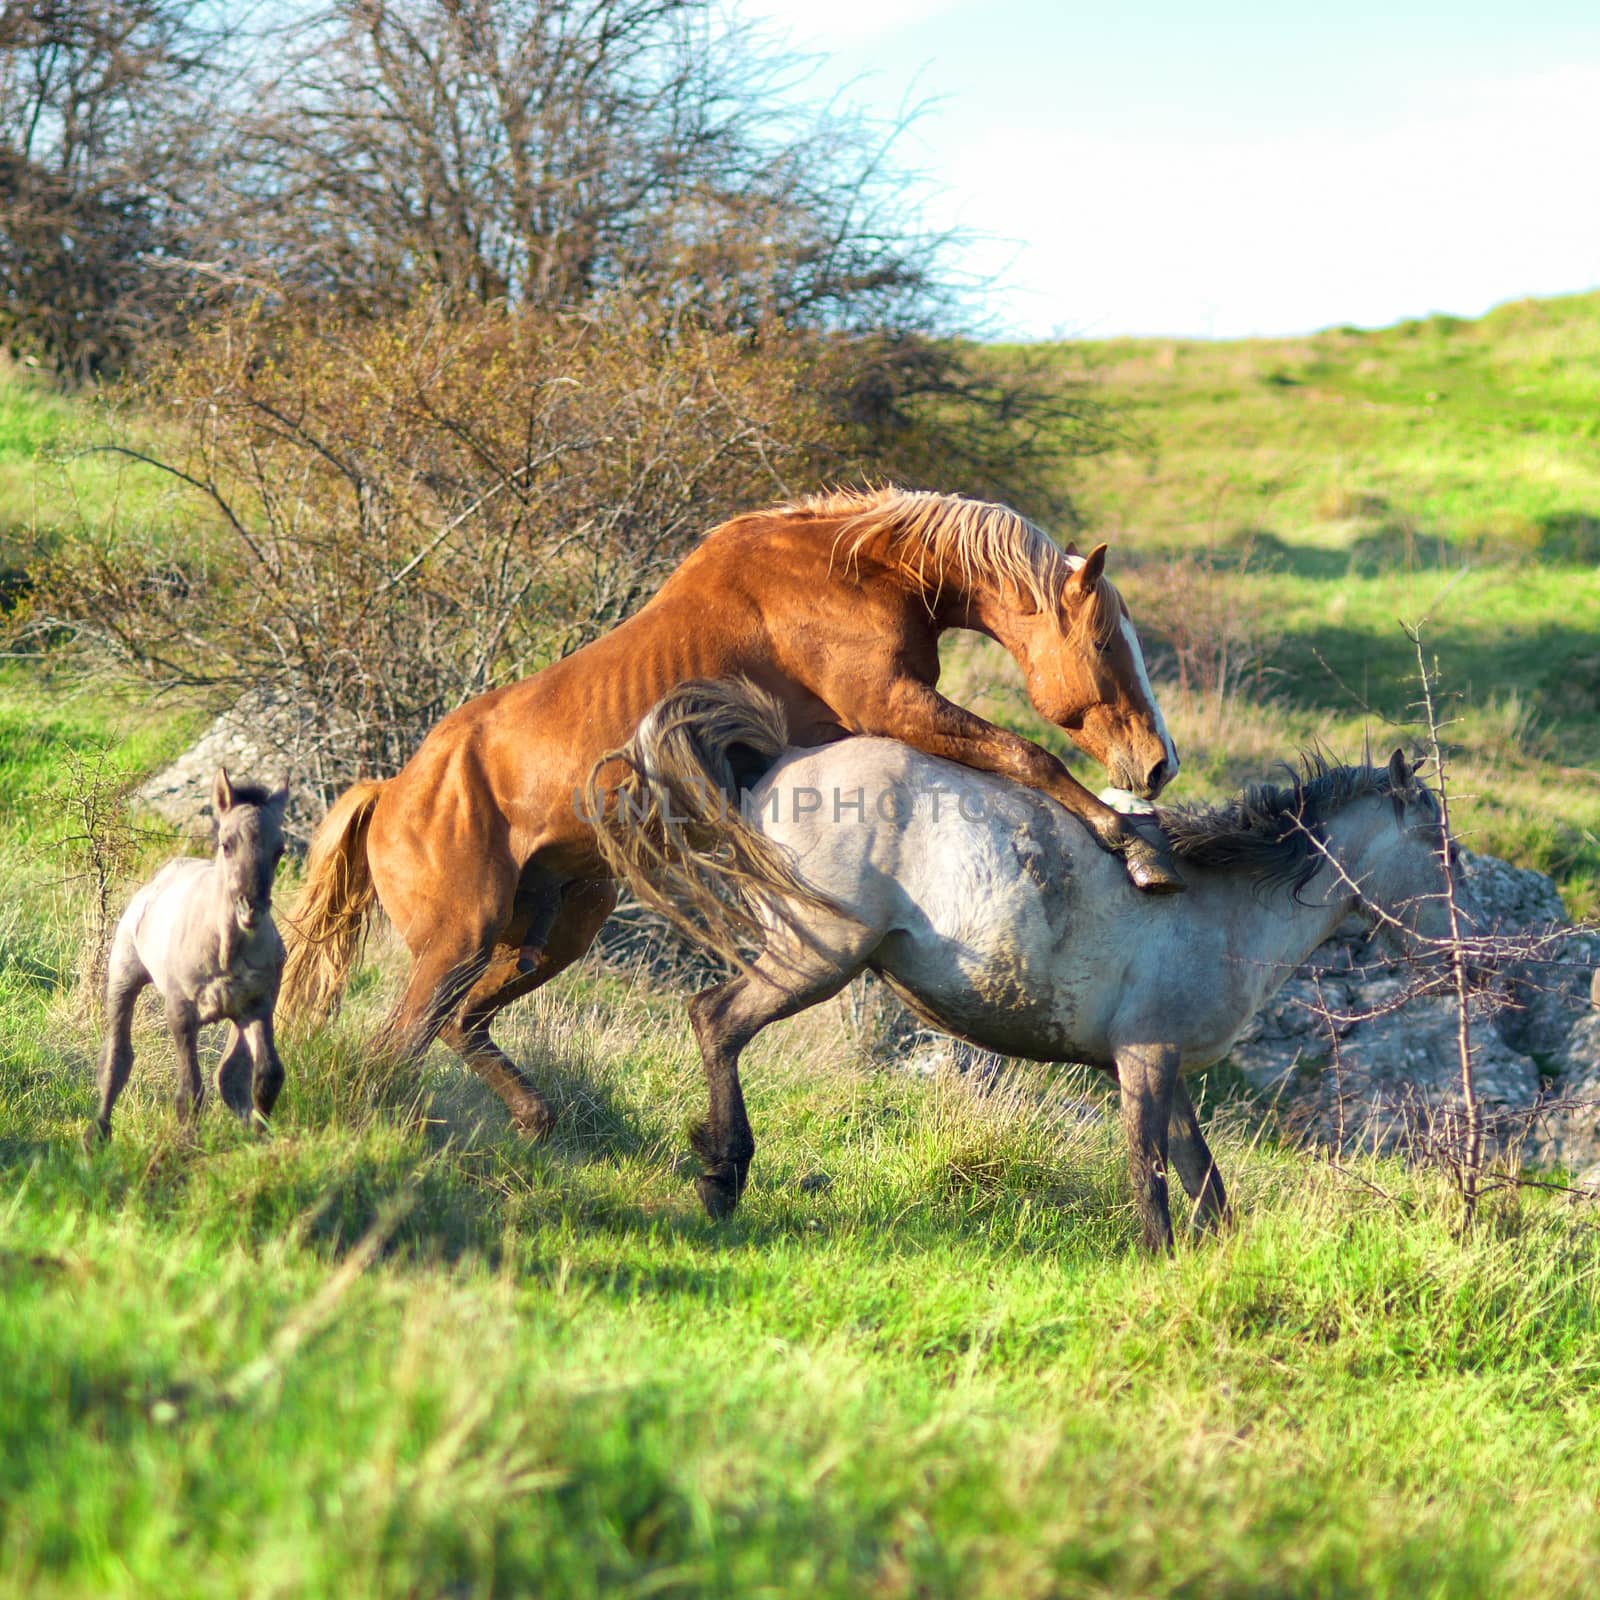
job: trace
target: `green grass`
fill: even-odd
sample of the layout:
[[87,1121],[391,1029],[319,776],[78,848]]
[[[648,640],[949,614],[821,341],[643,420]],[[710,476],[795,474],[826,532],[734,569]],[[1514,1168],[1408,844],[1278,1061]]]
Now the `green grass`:
[[[1600,1218],[1549,1195],[1496,1195],[1469,1237],[1441,1178],[1377,1162],[1347,1173],[1261,1140],[1237,1103],[1214,1108],[1213,1137],[1242,1219],[1234,1233],[1159,1264],[1139,1255],[1117,1133],[1098,1086],[1075,1073],[1019,1068],[993,1090],[874,1069],[843,1005],[775,1029],[748,1053],[745,1076],[760,1152],[746,1205],[724,1225],[703,1218],[688,1180],[683,1128],[704,1106],[699,1067],[678,1001],[626,978],[581,969],[512,1014],[503,1036],[539,1076],[562,1115],[553,1143],[534,1149],[511,1137],[499,1102],[437,1050],[414,1078],[382,1078],[366,1046],[397,975],[382,942],[337,1024],[284,1045],[291,1080],[273,1138],[250,1139],[212,1105],[193,1143],[173,1120],[171,1052],[153,1004],[138,1021],[136,1065],[109,1150],[83,1155],[99,1021],[71,961],[82,894],[56,890],[40,799],[65,751],[111,739],[114,764],[154,759],[175,726],[65,702],[6,771],[10,831],[0,849],[31,910],[0,928],[0,1595],[768,1594],[970,1596],[1205,1594],[1584,1595],[1600,1578],[1592,1529],[1600,1467]],[[14,667],[5,685],[13,715],[27,703],[27,675]]]
[[38,1027],[0,1089],[0,1589],[21,1594],[949,1594],[1582,1594],[1600,1577],[1590,1529],[1600,1468],[1600,1261],[1594,1223],[1551,1201],[1502,1207],[1466,1241],[1437,1182],[1380,1165],[1365,1170],[1387,1193],[1223,1128],[1218,1151],[1246,1214],[1234,1235],[1159,1266],[1136,1255],[1112,1126],[1078,1117],[1076,1078],[1029,1070],[991,1094],[866,1070],[835,1017],[812,1017],[756,1048],[746,1074],[761,1151],[746,1207],[724,1226],[702,1218],[676,1158],[702,1093],[679,1008],[663,998],[580,977],[540,1000],[513,1038],[539,1064],[564,1114],[553,1148],[520,1146],[489,1096],[437,1058],[415,1094],[368,1080],[360,1051],[371,1007],[289,1053],[291,1088],[276,1137],[256,1143],[212,1113],[195,1147],[179,1141],[167,1105],[169,1060],[150,1025],[112,1148],[86,1161],[73,1141],[89,1109],[89,1029],[62,993],[37,992]]
[[63,820],[60,797],[71,788],[72,765],[91,768],[103,760],[107,774],[130,779],[145,775],[180,753],[197,729],[196,715],[172,703],[151,705],[135,693],[120,693],[102,684],[91,688],[74,676],[59,677],[39,664],[0,661],[0,852],[25,852],[58,837]]
[[1373,564],[1403,558],[1408,539],[1561,561],[1600,558],[1600,293],[1504,305],[1477,322],[1438,316],[1377,331],[1335,330],[1302,339],[1237,341],[1115,340],[1063,347],[1063,356],[1088,374],[1103,396],[1117,401],[1148,446],[1093,465],[1078,495],[1095,525],[1139,543],[1186,544],[1263,528]]
[[0,358],[0,608],[8,602],[29,564],[65,536],[138,522],[164,526],[180,518],[171,481],[148,467],[94,450],[111,436],[111,415],[94,394],[69,400],[10,367]]

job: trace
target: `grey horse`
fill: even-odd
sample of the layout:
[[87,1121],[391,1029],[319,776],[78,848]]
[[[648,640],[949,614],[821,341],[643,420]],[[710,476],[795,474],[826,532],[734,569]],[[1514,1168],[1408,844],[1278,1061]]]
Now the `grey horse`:
[[[1172,1249],[1168,1163],[1196,1204],[1199,1227],[1216,1227],[1227,1215],[1226,1194],[1180,1075],[1221,1059],[1258,1009],[1351,912],[1359,913],[1401,950],[1433,949],[1452,932],[1446,898],[1454,855],[1439,801],[1397,750],[1386,766],[1331,766],[1312,756],[1288,786],[1259,785],[1220,808],[1156,808],[1154,816],[1189,883],[1184,896],[1153,898],[1133,890],[1116,860],[1095,849],[1078,820],[1037,792],[881,738],[857,738],[782,755],[737,804],[732,766],[742,749],[760,756],[783,745],[782,709],[752,684],[724,681],[684,685],[649,714],[624,752],[633,788],[604,824],[622,841],[612,857],[634,886],[650,886],[628,850],[641,791],[676,824],[689,864],[738,892],[760,885],[744,835],[784,848],[793,867],[757,901],[766,947],[735,976],[689,1003],[708,1078],[711,1116],[692,1136],[705,1169],[697,1184],[706,1210],[720,1216],[737,1204],[755,1148],[737,1079],[739,1054],[763,1028],[829,998],[861,970],[877,971],[927,1022],[992,1050],[1033,1059],[1088,1062],[1116,1076],[1143,1239],[1156,1252]],[[678,901],[697,901],[683,924],[698,932],[717,914],[718,900],[680,871]]]
[[112,1109],[128,1078],[134,1058],[131,1035],[134,1003],[143,987],[153,983],[162,996],[180,1064],[177,1106],[184,1123],[192,1123],[205,1094],[197,1048],[200,1027],[225,1019],[230,1025],[215,1082],[225,1104],[247,1123],[270,1114],[285,1078],[274,1040],[272,1019],[286,950],[271,915],[272,882],[284,847],[282,823],[289,792],[233,783],[220,767],[212,784],[217,844],[212,859],[186,858],[169,862],[133,896],[118,924],[109,957],[106,998],[108,1030],[99,1063],[100,1109],[85,1138],[90,1147],[109,1138]]

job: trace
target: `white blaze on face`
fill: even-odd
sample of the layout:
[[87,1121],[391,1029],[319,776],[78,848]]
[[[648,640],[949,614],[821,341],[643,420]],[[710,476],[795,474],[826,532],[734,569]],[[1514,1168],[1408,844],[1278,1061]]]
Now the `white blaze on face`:
[[1155,810],[1155,802],[1143,799],[1127,790],[1109,786],[1100,791],[1098,797],[1105,804],[1122,814],[1153,814]]
[[1138,681],[1154,717],[1156,729],[1165,750],[1169,782],[1179,769],[1179,758],[1166,726],[1147,671],[1139,640],[1130,619],[1125,614],[1120,621],[1120,626],[1135,667]]
[[[1166,726],[1146,668],[1141,646],[1130,618],[1124,614],[1120,619],[1119,625],[1133,661],[1138,682],[1144,694],[1165,752],[1168,782],[1178,772],[1180,761],[1174,745]],[[1064,558],[1070,569],[1075,572],[1083,566],[1086,558],[1079,554],[1063,552]]]

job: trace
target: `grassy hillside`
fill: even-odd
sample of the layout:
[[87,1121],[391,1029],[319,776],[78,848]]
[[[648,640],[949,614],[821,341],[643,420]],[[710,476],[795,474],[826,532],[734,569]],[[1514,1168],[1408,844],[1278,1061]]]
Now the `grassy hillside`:
[[1105,459],[1091,469],[1078,495],[1091,521],[1110,535],[1168,547],[1231,539],[1261,529],[1291,542],[1300,557],[1289,565],[1310,576],[1336,569],[1405,571],[1472,554],[1505,561],[1589,562],[1600,558],[1600,293],[1505,305],[1477,322],[1439,316],[1377,331],[1340,329],[1301,339],[1224,342],[1115,340],[1064,347],[1106,397],[1119,401],[1147,448]]
[[[1575,913],[1600,911],[1600,294],[1508,305],[1476,323],[1441,316],[1374,332],[1341,329],[1302,339],[1228,342],[1122,340],[1058,346],[1058,363],[1121,413],[1127,445],[1084,464],[1070,487],[1085,524],[1080,540],[1109,540],[1113,567],[1146,634],[1228,635],[1232,652],[1258,658],[1238,689],[1212,681],[1162,691],[1187,767],[1179,792],[1217,794],[1313,739],[1353,757],[1369,730],[1375,743],[1415,740],[1415,650],[1400,624],[1419,625],[1446,692],[1463,830],[1471,845],[1555,874]],[[957,667],[968,689],[998,683],[989,708],[1026,723],[1009,675],[992,652]]]
[[64,535],[153,522],[170,525],[177,521],[179,500],[172,479],[97,450],[109,434],[109,413],[91,397],[70,400],[42,387],[0,355],[0,605],[8,605],[23,583],[29,562],[51,549]]
[[[752,1190],[730,1223],[706,1222],[687,1179],[683,1131],[705,1094],[681,1004],[647,984],[585,966],[511,1014],[505,1041],[544,1081],[563,1118],[549,1147],[518,1143],[491,1095],[437,1050],[414,1079],[384,1081],[366,1047],[397,974],[382,941],[335,1025],[284,1044],[289,1081],[274,1137],[249,1140],[212,1106],[195,1143],[180,1140],[171,1112],[172,1055],[151,1005],[112,1147],[87,1159],[76,1142],[91,1109],[98,1007],[79,979],[92,916],[74,807],[92,776],[148,772],[184,742],[188,716],[13,665],[0,668],[0,1596],[649,1595],[1590,1595],[1600,1584],[1594,1520],[1600,1469],[1600,1209],[1535,1191],[1496,1191],[1466,1238],[1444,1179],[1379,1161],[1343,1168],[1273,1145],[1236,1103],[1212,1107],[1214,1146],[1243,1217],[1230,1236],[1156,1265],[1137,1255],[1117,1132],[1099,1084],[1072,1072],[1016,1069],[994,1088],[882,1070],[855,996],[773,1030],[748,1054],[745,1080],[759,1147]],[[1113,547],[1135,609],[1177,648],[1199,623],[1233,641],[1228,675],[1201,649],[1163,693],[1187,761],[1179,793],[1217,791],[1318,735],[1347,751],[1411,697],[1401,618],[1435,613],[1426,635],[1464,701],[1452,732],[1474,841],[1560,872],[1576,905],[1599,879],[1594,666],[1600,602],[1581,520],[1597,506],[1587,406],[1600,300],[1498,312],[1489,322],[1261,345],[1114,345],[1065,349],[1159,446],[1093,462],[1078,498]],[[71,434],[75,412],[12,394],[0,404],[0,512],[17,544],[72,512],[72,495],[40,514],[38,449]],[[951,659],[961,692],[1033,731],[1006,662],[969,647]],[[165,842],[127,838],[117,869],[131,874]],[[117,491],[91,478],[78,503]]]

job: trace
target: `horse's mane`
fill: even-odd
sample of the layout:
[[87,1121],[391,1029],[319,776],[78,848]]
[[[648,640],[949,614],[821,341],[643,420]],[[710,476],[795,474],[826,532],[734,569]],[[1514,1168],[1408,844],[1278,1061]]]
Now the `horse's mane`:
[[274,791],[265,786],[248,782],[234,782],[230,784],[233,806],[265,806],[273,797]]
[[1301,753],[1298,768],[1290,767],[1288,784],[1261,783],[1248,786],[1234,798],[1215,806],[1191,804],[1155,808],[1154,817],[1167,836],[1175,854],[1203,868],[1244,873],[1266,887],[1290,886],[1296,895],[1309,883],[1323,860],[1325,822],[1353,801],[1370,796],[1389,797],[1398,812],[1420,789],[1413,783],[1403,795],[1395,793],[1386,766],[1333,764],[1317,750]]
[[[926,593],[936,596],[950,573],[966,588],[979,578],[1013,590],[1037,611],[1058,615],[1062,588],[1083,559],[1064,552],[1041,528],[1006,505],[885,485],[874,489],[840,489],[802,498],[775,509],[775,514],[837,523],[834,545],[848,563],[857,562],[869,544],[882,539],[882,553],[897,558],[904,569],[915,574]],[[1112,586],[1103,577],[1097,585],[1091,623],[1097,643],[1105,641],[1120,623],[1121,605]]]

